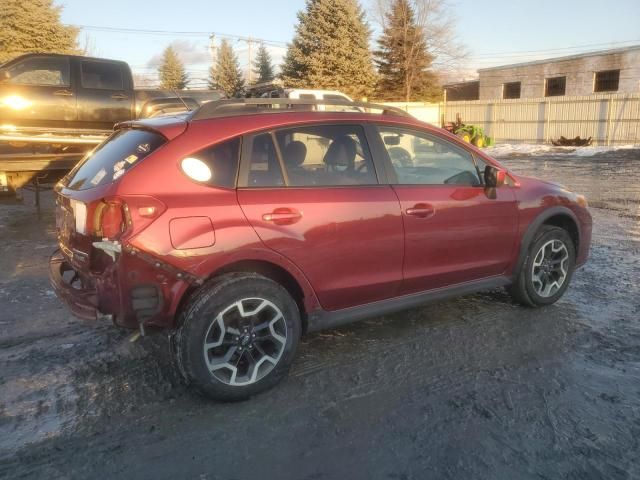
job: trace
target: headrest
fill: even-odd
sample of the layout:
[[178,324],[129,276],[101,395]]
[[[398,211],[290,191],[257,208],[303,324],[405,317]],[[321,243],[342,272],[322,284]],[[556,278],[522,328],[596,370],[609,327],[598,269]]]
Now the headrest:
[[355,164],[356,150],[356,143],[350,136],[344,136],[335,139],[328,148],[323,160],[325,164],[333,166],[345,166],[349,169],[352,169]]
[[307,147],[303,142],[299,141],[291,141],[285,148],[283,153],[284,161],[287,167],[300,167],[304,162],[306,157],[307,151]]

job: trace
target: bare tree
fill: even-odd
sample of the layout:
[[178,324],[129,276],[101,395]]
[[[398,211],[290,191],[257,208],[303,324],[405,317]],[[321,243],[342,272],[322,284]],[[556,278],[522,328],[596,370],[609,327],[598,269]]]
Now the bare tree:
[[[431,67],[441,75],[445,75],[465,69],[464,65],[469,56],[468,50],[464,44],[457,36],[455,28],[457,20],[450,0],[409,0],[415,13],[416,24],[422,27],[427,46],[427,51],[434,59]],[[392,0],[370,0],[370,14],[374,21],[384,30],[387,20],[387,16]]]

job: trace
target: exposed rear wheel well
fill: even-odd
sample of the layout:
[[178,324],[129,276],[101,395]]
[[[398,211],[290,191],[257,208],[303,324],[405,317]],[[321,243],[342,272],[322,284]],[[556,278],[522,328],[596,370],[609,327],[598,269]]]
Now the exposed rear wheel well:
[[574,220],[570,216],[562,214],[552,216],[544,221],[543,225],[547,225],[554,226],[564,229],[569,235],[573,241],[576,253],[578,250],[580,241],[579,236],[578,228]]
[[244,260],[228,265],[218,270],[211,275],[211,278],[224,274],[234,272],[252,272],[257,273],[274,281],[284,287],[289,293],[295,301],[298,306],[302,322],[303,332],[305,334],[307,327],[307,317],[304,305],[304,294],[302,289],[296,279],[285,269],[275,264],[266,261],[254,260]]

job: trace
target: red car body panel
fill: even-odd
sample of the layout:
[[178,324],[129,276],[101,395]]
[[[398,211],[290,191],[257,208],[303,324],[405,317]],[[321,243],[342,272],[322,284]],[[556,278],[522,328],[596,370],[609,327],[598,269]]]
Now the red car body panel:
[[[508,188],[496,189],[497,194],[495,199],[488,198],[483,187],[450,186],[446,185],[429,186],[395,185],[394,189],[398,196],[403,214],[405,233],[404,279],[402,293],[413,293],[502,274],[507,268],[515,246],[518,218],[514,191]],[[434,211],[426,217],[407,215],[408,210],[418,205],[426,205]]]
[[[76,292],[61,280],[57,266],[61,259],[52,260],[52,284],[61,297],[78,312],[91,312],[91,306],[101,315],[110,315],[119,326],[135,328],[141,323],[140,309],[133,308],[146,287],[153,288],[159,298],[156,310],[145,312],[144,325],[166,328],[175,328],[177,314],[188,295],[217,273],[239,266],[256,265],[273,266],[292,278],[302,293],[302,308],[307,317],[323,311],[339,311],[390,299],[497,276],[510,278],[516,270],[536,225],[555,214],[574,220],[579,236],[576,264],[581,265],[587,260],[591,233],[591,218],[586,208],[578,204],[576,195],[559,186],[510,174],[511,182],[490,192],[485,187],[388,185],[304,188],[215,188],[194,182],[180,171],[180,160],[213,144],[252,132],[308,123],[379,123],[416,128],[449,140],[490,164],[503,168],[495,160],[445,131],[405,117],[356,113],[291,112],[190,121],[175,117],[127,123],[121,127],[155,130],[170,140],[112,184],[84,190],[71,190],[62,183],[56,188],[61,211],[73,200],[88,204],[104,199],[123,199],[132,215],[131,226],[119,240],[122,250],[115,261],[92,245],[97,239],[73,232],[60,240],[64,257],[82,279],[86,291]],[[265,221],[265,215],[281,212],[300,214],[281,221]],[[424,216],[407,215],[407,210],[425,205],[435,213]],[[137,213],[152,205],[156,215],[151,219]]]
[[[287,258],[305,272],[316,293],[323,309],[334,310],[372,302],[395,296],[402,282],[403,240],[403,226],[397,199],[389,185],[369,186],[305,189],[238,189],[238,199],[248,219],[265,245]],[[295,223],[280,225],[264,221],[263,216],[280,208],[289,208],[298,212],[300,216]]]

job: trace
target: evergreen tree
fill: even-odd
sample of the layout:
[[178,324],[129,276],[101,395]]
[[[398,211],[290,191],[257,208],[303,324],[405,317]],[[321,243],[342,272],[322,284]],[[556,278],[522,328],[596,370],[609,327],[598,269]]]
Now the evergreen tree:
[[217,60],[215,65],[211,68],[209,84],[210,88],[220,89],[229,97],[237,97],[242,95],[245,85],[244,80],[237,57],[231,45],[228,41],[223,39],[218,50]]
[[375,61],[378,68],[379,81],[377,87],[377,97],[384,100],[395,101],[430,100],[436,98],[440,95],[440,91],[436,76],[429,69],[434,58],[428,51],[423,29],[416,24],[414,11],[408,0],[394,0],[387,15],[387,22],[382,35],[378,42],[379,48],[375,53]]
[[79,52],[77,42],[78,28],[63,25],[60,20],[61,7],[53,5],[53,0],[0,0],[0,64],[22,54],[32,52],[55,53],[67,53],[71,54]]
[[342,91],[356,98],[370,95],[375,84],[375,77],[369,45],[370,32],[362,10],[356,0],[306,0],[306,9],[298,13],[298,23],[294,39],[289,46],[282,69],[282,78],[286,86],[303,88],[332,89]]
[[275,77],[274,68],[271,57],[269,53],[264,44],[261,44],[258,50],[255,62],[254,63],[254,73],[258,76],[256,83],[268,82],[272,81]]
[[189,81],[183,64],[180,60],[174,48],[170,45],[164,50],[161,62],[158,70],[162,89],[184,89]]

